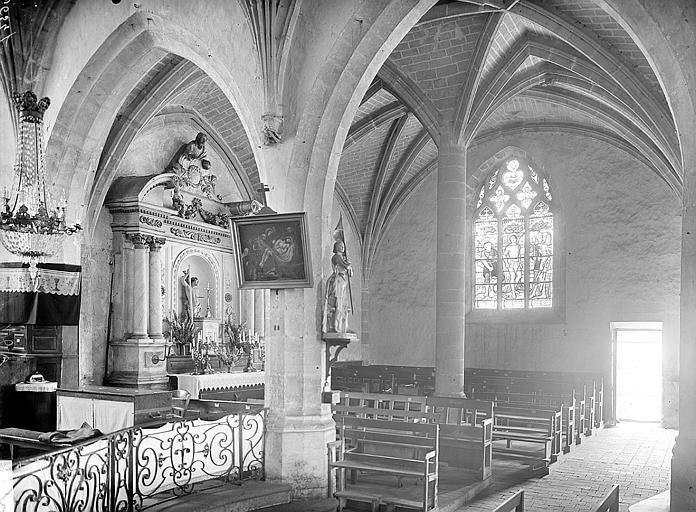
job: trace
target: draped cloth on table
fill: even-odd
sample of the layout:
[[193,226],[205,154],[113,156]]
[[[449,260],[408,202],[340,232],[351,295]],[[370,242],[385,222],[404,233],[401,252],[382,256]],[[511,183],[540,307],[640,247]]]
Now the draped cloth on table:
[[38,263],[35,277],[31,275],[28,264],[10,262],[12,263],[0,263],[0,324],[68,325],[78,325],[81,296],[81,266],[55,263]]

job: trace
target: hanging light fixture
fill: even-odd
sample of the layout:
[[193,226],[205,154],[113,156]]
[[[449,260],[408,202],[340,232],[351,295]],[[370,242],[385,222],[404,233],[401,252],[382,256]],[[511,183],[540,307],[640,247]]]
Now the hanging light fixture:
[[46,176],[43,140],[43,116],[50,103],[49,97],[38,100],[34,92],[28,91],[23,94],[15,93],[13,97],[19,116],[19,127],[17,137],[17,149],[12,188],[9,194],[6,186],[3,195],[4,205],[0,214],[0,239],[8,251],[21,257],[23,261],[35,267],[36,262],[53,255],[60,249],[65,238],[81,230],[80,224],[66,225],[65,220],[66,200],[54,201],[46,186]]

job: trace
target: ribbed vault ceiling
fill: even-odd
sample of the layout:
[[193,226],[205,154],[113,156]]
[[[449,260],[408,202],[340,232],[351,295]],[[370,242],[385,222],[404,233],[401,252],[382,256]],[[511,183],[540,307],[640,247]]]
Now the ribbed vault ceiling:
[[[380,236],[407,195],[437,167],[436,138],[443,125],[454,122],[462,142],[474,143],[518,130],[563,130],[605,140],[641,160],[653,169],[677,195],[681,190],[681,160],[673,121],[657,79],[644,55],[618,23],[590,0],[520,0],[509,10],[491,8],[496,1],[478,2],[468,1],[439,2],[398,44],[366,94],[352,124],[339,165],[337,190],[347,197],[353,220],[363,235],[363,264],[368,270]],[[431,127],[433,118],[441,126]]]

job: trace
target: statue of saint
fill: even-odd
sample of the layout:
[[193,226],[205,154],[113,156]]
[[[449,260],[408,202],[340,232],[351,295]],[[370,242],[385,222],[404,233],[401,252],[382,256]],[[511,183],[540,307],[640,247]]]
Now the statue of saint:
[[204,171],[210,169],[210,162],[207,158],[206,147],[207,137],[205,133],[199,132],[195,139],[186,144],[182,145],[174,156],[165,170],[176,173],[180,175],[190,174],[192,171],[191,166],[197,167],[195,162],[199,160]]
[[197,289],[199,280],[198,277],[192,276],[190,274],[190,268],[183,271],[183,275],[180,279],[182,290],[182,306],[181,319],[193,319],[201,317],[202,309],[202,305],[197,294]]
[[350,262],[345,255],[345,244],[341,241],[334,242],[333,253],[334,253],[331,260],[333,272],[327,280],[325,298],[324,319],[324,333],[343,333],[348,332],[347,325],[347,319],[348,315],[351,311],[351,301],[349,284],[349,280],[353,273],[352,267]]
[[192,281],[189,269],[183,271],[183,276],[180,278],[180,282],[182,290],[182,309],[181,314],[182,320],[193,320],[194,316],[194,295],[192,287]]
[[199,280],[198,277],[191,277],[191,295],[193,303],[193,318],[201,318],[202,310],[202,305],[197,294]]

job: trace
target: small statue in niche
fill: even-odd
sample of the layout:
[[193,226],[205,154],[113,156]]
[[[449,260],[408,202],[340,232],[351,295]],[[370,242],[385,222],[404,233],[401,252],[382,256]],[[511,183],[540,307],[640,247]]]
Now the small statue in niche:
[[181,317],[182,321],[189,320],[193,320],[194,316],[194,309],[192,281],[190,274],[190,269],[183,270],[183,275],[180,279],[180,282],[182,290],[182,306]]
[[199,280],[198,277],[191,277],[191,285],[193,304],[193,318],[201,318],[202,308],[202,304],[200,298],[197,294]]
[[323,326],[324,333],[344,333],[348,332],[347,318],[352,309],[352,300],[350,286],[350,278],[353,274],[352,266],[345,253],[345,243],[342,241],[335,241],[333,248],[333,255],[331,260],[333,272],[327,281],[326,287]]
[[202,305],[197,294],[197,289],[199,280],[198,277],[192,276],[190,274],[190,268],[183,271],[183,275],[180,279],[182,290],[182,308],[181,317],[182,321],[191,320],[201,317]]

